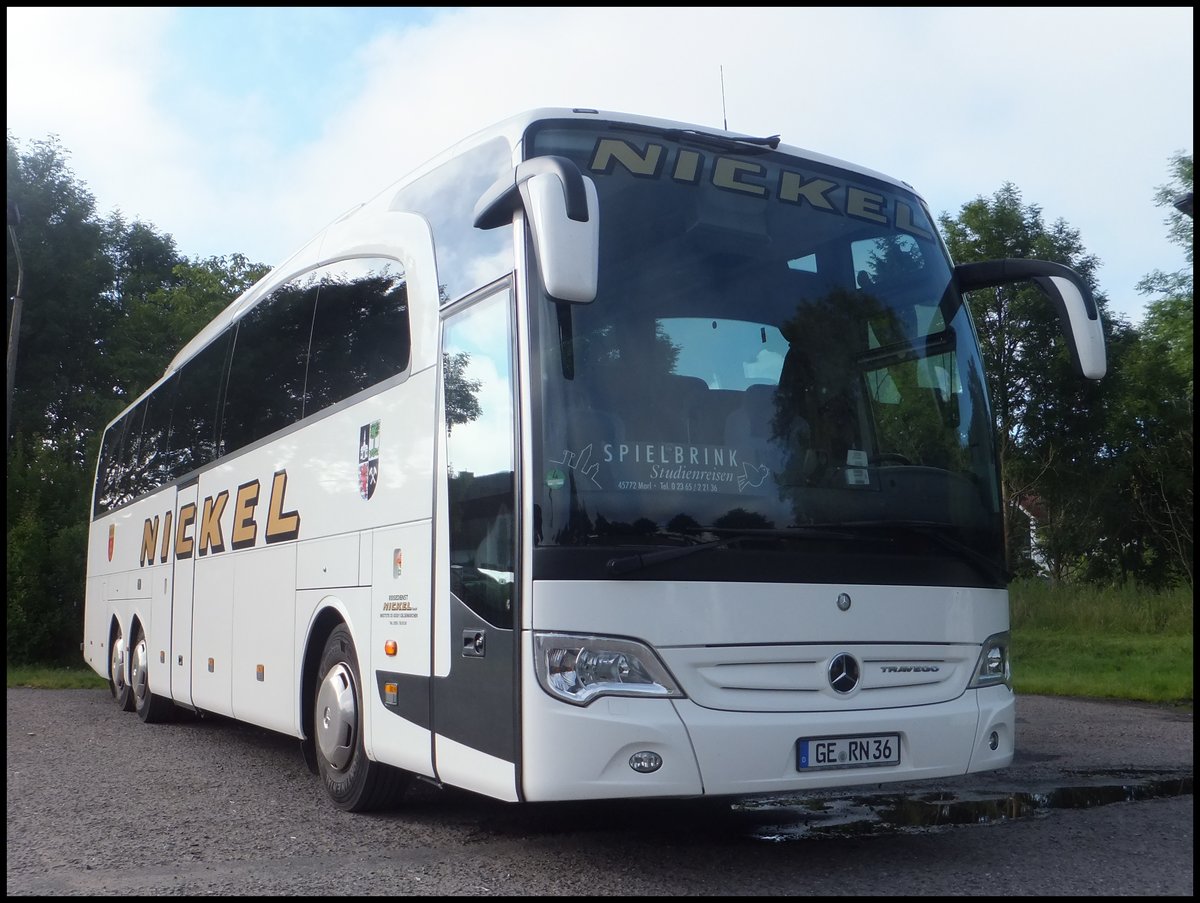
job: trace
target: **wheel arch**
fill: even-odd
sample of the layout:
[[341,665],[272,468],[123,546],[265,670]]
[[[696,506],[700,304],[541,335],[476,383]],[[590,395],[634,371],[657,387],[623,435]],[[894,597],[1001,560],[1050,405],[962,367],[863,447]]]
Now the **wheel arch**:
[[349,629],[349,622],[342,611],[335,607],[332,600],[326,600],[313,619],[305,642],[300,676],[298,705],[300,709],[301,743],[305,763],[312,773],[319,774],[315,752],[313,701],[316,690],[318,671],[325,644],[333,630],[340,624],[345,624]]
[[119,706],[124,711],[130,711],[134,709],[131,687],[131,659],[132,639],[117,610],[111,609],[108,631],[107,662],[106,670],[111,694]]
[[[135,711],[144,723],[155,724],[173,720],[176,712],[176,707],[168,689],[168,693],[156,692],[154,682],[150,677],[151,664],[150,637],[151,618],[148,611],[134,609],[130,617],[128,637],[130,653],[126,659]],[[160,651],[159,664],[167,668],[164,652]],[[140,663],[140,674],[134,672]],[[143,647],[139,655],[139,647]]]
[[129,653],[126,657],[126,669],[128,678],[132,678],[133,657],[132,652],[137,643],[137,638],[140,631],[148,646],[150,641],[150,620],[140,611],[135,609],[130,613],[128,629],[125,635]]
[[[109,680],[113,680],[112,666],[113,662],[113,648],[119,635],[128,646],[129,632],[124,630],[119,617],[116,611],[111,611],[107,633],[108,653],[106,657],[108,663],[107,676]],[[124,673],[123,677],[127,682],[129,677],[128,668],[128,659],[127,650],[123,650],[122,659]]]
[[149,631],[146,626],[146,622],[140,613],[134,612],[131,616],[128,635],[132,643],[136,638],[140,629],[149,641]]

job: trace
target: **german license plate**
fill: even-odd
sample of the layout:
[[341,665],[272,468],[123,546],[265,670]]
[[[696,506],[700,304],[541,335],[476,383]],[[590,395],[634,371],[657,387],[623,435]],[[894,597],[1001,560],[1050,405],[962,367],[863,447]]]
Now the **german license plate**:
[[802,738],[797,741],[797,766],[799,770],[811,770],[889,765],[898,765],[900,761],[900,743],[898,734],[876,734],[872,735],[810,738]]

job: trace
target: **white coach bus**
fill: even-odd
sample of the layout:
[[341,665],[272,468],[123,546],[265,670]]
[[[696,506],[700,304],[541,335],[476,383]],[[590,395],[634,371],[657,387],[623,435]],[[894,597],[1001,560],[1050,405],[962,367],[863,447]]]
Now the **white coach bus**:
[[1106,360],[1096,303],[1076,273],[1052,262],[1013,260],[954,266],[924,202],[903,181],[764,138],[588,109],[548,109],[513,118],[466,140],[339,219],[230,305],[177,354],[160,379],[107,428],[97,466],[87,566],[84,655],[123,707],[154,723],[181,709],[218,714],[293,736],[339,808],[360,811],[396,804],[414,776],[509,801],[743,795],[949,776],[1005,767],[1014,755],[1014,715],[998,466],[979,345],[962,293],[1029,279],[1057,306],[1072,359],[1083,378],[1101,378]]

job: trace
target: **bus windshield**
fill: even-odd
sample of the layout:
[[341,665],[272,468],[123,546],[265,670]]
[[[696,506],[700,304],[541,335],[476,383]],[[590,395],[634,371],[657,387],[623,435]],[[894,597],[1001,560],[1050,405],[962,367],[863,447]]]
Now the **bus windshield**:
[[[534,484],[534,577],[587,579],[641,565],[638,579],[790,580],[997,586],[1004,584],[1002,530],[995,449],[976,334],[952,278],[951,264],[922,200],[899,184],[819,158],[801,158],[715,136],[558,122],[542,125],[527,137],[529,154],[570,157],[597,185],[601,228],[599,290],[594,303],[570,305],[542,295],[531,300],[534,329],[532,480]],[[696,548],[695,554],[662,554],[667,547]]]

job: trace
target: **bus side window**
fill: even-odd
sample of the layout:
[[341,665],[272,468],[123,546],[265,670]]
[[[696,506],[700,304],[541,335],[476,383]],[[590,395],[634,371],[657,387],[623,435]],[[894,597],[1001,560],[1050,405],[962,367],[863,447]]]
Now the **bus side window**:
[[282,286],[240,318],[236,332],[225,401],[221,438],[223,454],[231,453],[269,434],[289,426],[300,419],[308,351],[316,289],[303,280]]
[[139,451],[141,439],[142,426],[147,406],[147,399],[143,399],[124,416],[127,425],[114,475],[115,480],[112,504],[116,506],[126,504],[138,495],[137,481]]
[[182,366],[179,377],[177,395],[171,420],[170,451],[164,466],[172,479],[176,479],[214,460],[217,453],[216,442],[218,407],[233,329],[229,328]]
[[178,383],[177,372],[160,385],[146,400],[146,408],[133,478],[135,496],[152,492],[173,479],[168,452],[169,435]]
[[406,370],[409,366],[411,341],[408,313],[407,287],[403,271],[395,261],[363,258],[341,261],[320,271],[304,395],[303,416],[308,417],[338,402]]
[[106,432],[103,439],[97,474],[94,503],[94,514],[99,516],[119,504],[121,457],[124,438],[128,428],[130,417],[128,413],[113,424]]
[[505,290],[448,317],[443,330],[443,391],[446,414],[448,525],[451,589],[463,604],[494,626],[513,628],[516,555],[515,423],[509,310],[512,298]]

